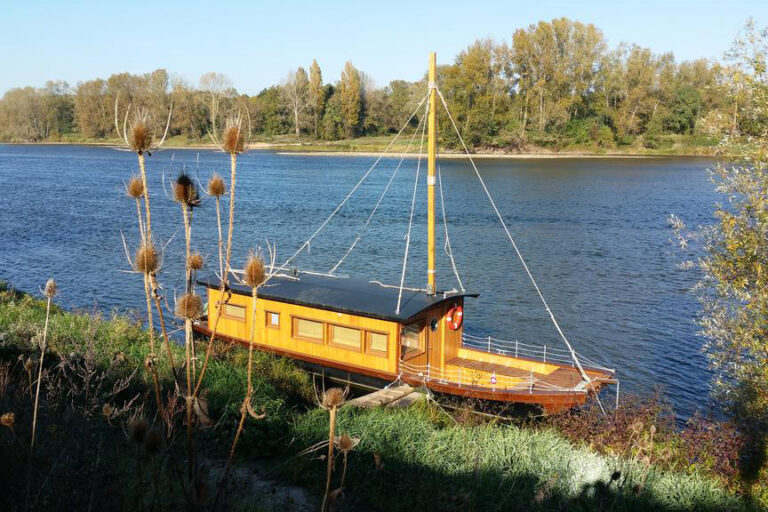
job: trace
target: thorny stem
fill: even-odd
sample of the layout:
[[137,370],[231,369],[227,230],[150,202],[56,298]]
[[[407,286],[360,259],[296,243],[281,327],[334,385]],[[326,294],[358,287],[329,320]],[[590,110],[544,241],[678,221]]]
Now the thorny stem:
[[150,276],[152,283],[153,292],[152,293],[156,309],[158,313],[162,335],[164,340],[171,370],[175,380],[176,378],[176,370],[174,358],[171,349],[169,337],[166,328],[161,304],[159,295],[156,292],[156,285],[154,281],[154,277]]
[[193,401],[191,385],[191,370],[190,366],[191,354],[191,345],[188,341],[192,333],[192,329],[191,320],[185,319],[185,337],[187,341],[185,344],[186,368],[187,396],[186,402],[187,436],[188,466],[188,471],[190,479],[193,477],[194,473],[193,446],[192,439],[192,407]]
[[341,480],[340,488],[343,488],[345,480],[345,478],[347,470],[348,457],[348,453],[345,451],[343,454],[343,468]]
[[46,315],[43,334],[43,339],[40,347],[41,351],[33,410],[33,415],[31,436],[28,468],[27,475],[25,499],[25,509],[28,508],[31,488],[31,479],[33,471],[33,455],[35,443],[35,439],[40,390],[44,357],[47,345],[47,335],[52,297],[48,296],[47,300]]
[[[192,359],[193,345],[192,326],[192,322],[188,317],[185,321],[185,350],[187,399],[186,400],[187,438],[188,464],[188,471],[190,479],[193,477],[194,473],[192,418],[193,396],[192,398],[192,367],[194,363]],[[188,294],[192,294],[191,285],[191,270],[189,264],[191,244],[190,207],[182,201],[182,211],[185,231],[186,249],[185,269],[186,291]]]
[[216,204],[216,211],[218,231],[218,245],[219,257],[220,275],[224,276],[223,275],[223,242],[221,221],[220,204],[220,199],[217,195],[215,200]]
[[328,499],[330,488],[333,469],[334,445],[334,437],[336,418],[336,406],[331,407],[329,412],[330,416],[329,435],[328,455],[327,458],[327,472],[325,489],[322,507],[322,512],[326,511],[328,507]]
[[146,214],[146,239],[148,242],[152,240],[151,223],[150,203],[146,173],[145,162],[145,158],[143,153],[139,152],[138,157],[139,166],[144,190],[144,198]]
[[155,394],[158,410],[163,417],[163,405],[160,388],[159,380],[155,364],[153,316],[152,313],[150,284],[150,278],[148,274],[144,274],[144,285],[147,309],[148,313],[148,326],[150,342],[150,352],[149,356],[150,362],[148,366],[148,370],[152,377]]
[[147,240],[145,236],[143,221],[140,202],[140,197],[136,197],[137,218],[139,227],[140,237],[143,243],[146,244]]
[[[148,316],[148,325],[150,344],[150,355],[151,363],[148,370],[152,375],[158,409],[162,413],[163,408],[162,403],[159,380],[155,366],[155,344],[153,324],[153,317],[151,304],[150,279],[146,273],[144,276],[144,284]],[[152,239],[151,224],[150,201],[146,173],[145,158],[142,152],[137,153],[141,177],[143,185],[143,192],[146,216],[146,230],[142,235],[146,244],[150,243]],[[142,223],[139,211],[139,223]]]
[[35,396],[33,414],[32,431],[30,445],[30,452],[34,450],[36,428],[40,389],[42,377],[42,372],[45,352],[47,347],[47,333],[49,321],[51,301],[51,297],[48,297],[47,301],[46,316],[43,334],[43,339],[41,345],[41,355],[39,365]]
[[226,249],[225,272],[227,272],[221,276],[225,285],[228,281],[228,275],[230,266],[234,218],[235,192],[236,169],[237,163],[237,153],[232,152],[230,155],[231,159],[231,174],[230,191],[229,214],[229,221],[227,243]]

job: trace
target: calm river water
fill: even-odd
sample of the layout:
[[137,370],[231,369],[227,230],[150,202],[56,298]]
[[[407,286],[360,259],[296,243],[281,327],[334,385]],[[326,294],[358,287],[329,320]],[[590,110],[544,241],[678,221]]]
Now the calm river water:
[[[618,369],[623,391],[646,391],[660,383],[682,417],[708,407],[708,373],[694,319],[699,307],[689,290],[698,277],[695,272],[678,270],[677,263],[684,257],[670,241],[669,213],[676,213],[693,226],[710,222],[716,197],[706,171],[708,160],[685,158],[595,159],[478,160],[479,167],[532,271],[571,342],[580,353]],[[120,233],[134,246],[137,239],[135,203],[124,195],[123,184],[138,167],[134,154],[101,147],[0,145],[0,186],[4,194],[0,227],[0,278],[23,290],[36,293],[50,275],[59,282],[59,301],[67,308],[130,311],[142,311],[142,279],[128,273]],[[443,161],[442,167],[449,232],[460,274],[467,289],[481,294],[465,308],[465,325],[470,333],[551,346],[562,346],[467,161]],[[254,151],[239,158],[233,264],[241,267],[249,248],[274,241],[282,262],[317,228],[375,160],[369,157],[303,156]],[[180,208],[168,198],[163,187],[184,168],[205,183],[213,170],[228,176],[229,156],[212,151],[164,150],[148,158],[154,234],[167,243],[161,280],[168,295],[183,287],[183,233]],[[406,160],[363,238],[337,273],[399,283],[416,162]],[[300,269],[329,270],[355,238],[399,161],[385,159],[311,246],[311,252],[297,259]],[[421,287],[426,280],[426,196],[423,167],[406,283]],[[208,269],[217,266],[215,208],[210,199],[194,214],[193,243],[208,259]],[[456,285],[445,253],[439,254],[438,285],[450,288]]]

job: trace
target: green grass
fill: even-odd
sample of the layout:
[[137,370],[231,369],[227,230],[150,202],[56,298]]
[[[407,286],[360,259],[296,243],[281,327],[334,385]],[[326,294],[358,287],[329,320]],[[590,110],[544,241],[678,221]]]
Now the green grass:
[[[551,429],[540,430],[500,424],[460,425],[435,405],[421,404],[407,409],[341,410],[338,418],[339,432],[346,431],[362,440],[349,456],[345,506],[365,510],[749,510],[740,497],[726,491],[718,481],[693,469],[685,473],[664,471],[614,456],[600,455],[584,446],[576,446]],[[137,497],[134,447],[123,433],[128,416],[105,420],[98,412],[103,402],[119,409],[137,393],[144,404],[144,414],[151,418],[153,401],[142,364],[147,354],[147,333],[137,324],[120,315],[106,318],[64,312],[56,307],[51,321],[49,365],[89,354],[107,382],[88,399],[97,411],[85,414],[86,407],[74,407],[51,391],[42,406],[41,457],[54,464],[58,453],[77,454],[82,459],[76,467],[63,462],[41,492],[41,501],[62,508],[82,508],[94,488],[96,504],[106,505],[119,502],[123,508],[135,508]],[[322,489],[325,463],[314,454],[296,458],[298,452],[327,438],[327,413],[314,407],[310,378],[287,360],[256,352],[254,407],[268,412],[265,421],[249,420],[237,459],[241,468],[255,464],[272,468],[281,481],[300,484],[318,499]],[[0,286],[0,363],[12,364],[17,381],[0,393],[0,414],[12,408],[17,411],[16,434],[23,444],[28,416],[22,361],[36,353],[31,341],[40,332],[44,318],[44,302]],[[222,460],[231,441],[244,389],[246,350],[218,348],[206,379],[206,395],[216,427],[197,434],[200,451],[208,461]],[[0,431],[0,445],[10,454],[0,476],[8,479],[0,507],[18,497],[20,467],[25,461],[22,450],[14,453],[9,431]],[[256,497],[234,491],[232,507],[247,509]],[[112,397],[110,383],[134,375],[130,388]],[[161,356],[160,368],[166,393],[172,386]],[[91,471],[99,445],[101,462],[105,475]],[[337,486],[342,463],[339,458],[334,482]],[[145,469],[159,463],[147,457]],[[176,448],[183,454],[181,433]],[[114,490],[105,479],[121,484]],[[169,483],[167,494],[176,497]],[[65,388],[69,380],[57,381]]]

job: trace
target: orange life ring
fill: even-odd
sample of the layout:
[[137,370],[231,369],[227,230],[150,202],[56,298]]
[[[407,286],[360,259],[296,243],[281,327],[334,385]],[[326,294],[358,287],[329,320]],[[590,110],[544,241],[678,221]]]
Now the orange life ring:
[[457,331],[461,326],[463,322],[463,307],[454,304],[449,310],[446,316],[446,322],[450,330]]

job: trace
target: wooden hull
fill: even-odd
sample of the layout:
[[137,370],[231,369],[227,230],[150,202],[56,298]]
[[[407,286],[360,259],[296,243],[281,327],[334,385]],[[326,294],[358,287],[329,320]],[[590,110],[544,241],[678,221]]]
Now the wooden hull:
[[[385,372],[317,358],[310,355],[285,350],[256,342],[254,348],[259,350],[294,359],[308,370],[339,381],[367,388],[383,387],[399,379],[415,387],[425,387],[436,392],[464,398],[473,398],[491,401],[526,404],[540,406],[547,415],[564,411],[584,404],[591,393],[599,393],[603,386],[613,382],[611,374],[601,375],[587,387],[580,391],[559,391],[531,388],[523,390],[498,390],[491,387],[472,385],[462,385],[452,382],[410,374],[406,372],[395,373]],[[217,333],[216,339],[248,347],[249,341]],[[212,333],[210,328],[204,323],[195,323],[192,328],[199,334],[210,337]],[[590,370],[590,374],[595,378],[594,371]]]

